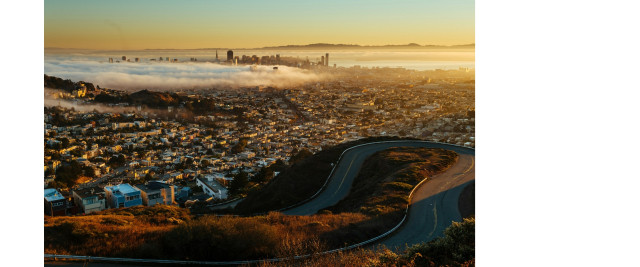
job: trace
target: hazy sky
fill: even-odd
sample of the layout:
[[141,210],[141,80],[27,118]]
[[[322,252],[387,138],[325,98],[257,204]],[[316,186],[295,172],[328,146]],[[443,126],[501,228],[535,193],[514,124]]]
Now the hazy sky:
[[421,0],[399,1],[357,0],[290,1],[284,0],[254,1],[250,0],[189,1],[141,0],[131,1],[113,0],[105,1],[61,0],[57,1],[45,1],[44,33],[45,47],[102,49],[191,48],[248,48],[294,44],[325,43],[339,43],[369,45],[400,44],[414,43],[423,44],[450,45],[475,43],[474,26],[474,0]]

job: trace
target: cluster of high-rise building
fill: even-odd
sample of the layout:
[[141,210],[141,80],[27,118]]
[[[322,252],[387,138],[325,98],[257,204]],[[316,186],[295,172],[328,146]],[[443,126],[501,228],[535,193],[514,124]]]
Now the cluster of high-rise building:
[[[298,57],[281,57],[280,54],[260,56],[256,55],[250,55],[234,56],[233,50],[228,50],[225,63],[235,65],[239,64],[250,65],[283,65],[300,68],[323,67],[329,67],[329,52],[319,58],[317,62],[310,61],[308,57],[305,60]],[[141,62],[140,58],[131,59],[126,56],[122,56],[121,61],[110,57],[108,60],[109,63],[132,62]],[[149,61],[154,62],[178,62],[178,58],[162,57],[150,58]],[[218,52],[216,49],[216,58],[212,62],[222,62],[219,58]],[[189,62],[198,62],[198,58],[191,57]],[[201,60],[201,62],[207,62],[207,60]]]
[[329,53],[327,53],[323,56],[321,56],[319,62],[314,62],[310,61],[308,57],[306,59],[302,59],[298,57],[281,57],[280,54],[260,56],[256,55],[250,55],[234,56],[233,50],[227,50],[227,58],[226,62],[231,64],[268,65],[282,65],[301,68],[320,67],[320,66],[327,67],[329,66]]
[[[119,63],[122,61],[123,62],[140,62],[141,60],[139,57],[133,58],[133,61],[131,58],[127,58],[127,56],[122,56],[121,59],[121,61],[110,57],[108,60],[109,63]],[[167,58],[159,57],[157,60],[154,58],[149,59],[149,61],[158,61],[163,62],[161,61],[174,62],[178,62],[178,60],[177,58],[173,58],[165,57]],[[193,58],[191,58],[191,61],[197,61],[197,59]]]

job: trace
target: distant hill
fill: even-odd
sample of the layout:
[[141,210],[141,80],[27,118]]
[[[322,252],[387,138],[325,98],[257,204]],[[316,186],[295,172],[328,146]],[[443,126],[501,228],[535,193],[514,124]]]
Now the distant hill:
[[165,108],[169,106],[176,106],[179,104],[180,100],[177,95],[164,92],[158,92],[146,90],[143,90],[129,94],[119,95],[121,94],[110,94],[103,92],[95,97],[93,101],[100,103],[128,103],[132,105],[141,105],[154,108]]
[[315,43],[314,43],[313,44],[301,45],[270,46],[258,48],[208,48],[186,49],[172,49],[168,48],[164,49],[144,49],[147,50],[154,50],[159,51],[164,50],[168,51],[175,50],[225,50],[229,49],[234,50],[234,49],[243,50],[333,50],[339,49],[344,50],[370,50],[393,49],[471,49],[475,49],[475,43],[471,44],[453,45],[449,46],[441,45],[422,45],[415,43],[396,45],[368,45],[346,44]]
[[45,74],[44,77],[44,87],[55,89],[64,90],[70,92],[77,88],[82,84],[84,84],[88,91],[94,91],[95,89],[93,84],[84,81],[74,82],[69,79],[64,80],[64,79],[53,76],[49,76]]
[[146,90],[142,90],[137,92],[129,94],[129,103],[134,104],[141,104],[146,105],[150,107],[163,107],[175,105],[179,105],[179,98],[177,95],[173,95],[166,92],[158,92]]
[[475,44],[455,45],[451,46],[433,45],[421,45],[416,43],[412,43],[400,45],[391,45],[365,46],[353,44],[340,44],[318,43],[313,43],[315,44],[299,45],[274,46],[259,48],[258,49],[264,50],[276,50],[283,49],[281,50],[300,49],[475,49]]

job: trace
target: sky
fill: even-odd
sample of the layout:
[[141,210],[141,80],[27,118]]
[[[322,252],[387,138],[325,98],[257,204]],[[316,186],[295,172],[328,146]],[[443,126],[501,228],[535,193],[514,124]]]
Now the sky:
[[253,48],[294,44],[299,45],[318,43],[377,45],[417,43],[423,45],[454,45],[475,43],[474,0],[420,0],[398,1],[362,0],[289,1],[284,0],[259,1],[255,0],[183,1],[150,0],[127,1],[118,0],[100,1],[60,0],[62,1],[44,1],[44,47],[114,50],[156,49],[236,48]]

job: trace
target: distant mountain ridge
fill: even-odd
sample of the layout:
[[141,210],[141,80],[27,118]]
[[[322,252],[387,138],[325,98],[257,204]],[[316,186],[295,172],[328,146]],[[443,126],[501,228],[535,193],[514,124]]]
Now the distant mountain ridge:
[[454,45],[450,46],[438,45],[421,45],[416,43],[412,43],[399,45],[370,45],[344,44],[315,43],[314,44],[300,45],[273,46],[258,48],[261,49],[311,49],[320,48],[324,49],[328,48],[349,49],[371,49],[373,48],[378,49],[401,48],[475,48],[475,44]]
[[313,44],[299,45],[270,46],[258,48],[222,48],[224,47],[213,48],[180,49],[173,49],[169,48],[163,49],[143,49],[146,50],[225,50],[229,49],[246,50],[290,50],[305,49],[309,50],[322,49],[326,50],[329,49],[349,49],[353,50],[362,49],[431,49],[475,49],[475,43],[470,44],[454,45],[447,46],[445,45],[422,45],[415,43],[396,45],[369,45],[347,44],[314,43]]

